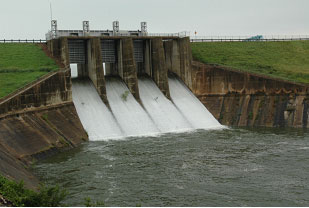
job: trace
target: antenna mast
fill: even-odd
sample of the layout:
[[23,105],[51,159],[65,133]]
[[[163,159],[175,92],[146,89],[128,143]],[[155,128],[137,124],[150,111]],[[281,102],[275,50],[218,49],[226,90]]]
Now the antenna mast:
[[52,11],[52,4],[50,0],[50,20],[52,21],[53,20]]

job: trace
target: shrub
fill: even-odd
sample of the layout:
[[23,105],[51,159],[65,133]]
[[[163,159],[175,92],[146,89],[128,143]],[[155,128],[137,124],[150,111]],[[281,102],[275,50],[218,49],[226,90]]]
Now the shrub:
[[123,101],[127,101],[127,98],[129,94],[129,91],[125,91],[121,96],[121,97]]
[[106,204],[102,201],[100,201],[92,202],[91,198],[88,197],[84,199],[85,201],[85,207],[104,207],[105,205]]
[[14,181],[9,180],[4,177],[0,175],[0,194],[8,200],[13,203],[14,206],[19,207],[50,207],[65,206],[61,203],[67,195],[66,191],[59,188],[59,186],[51,187],[43,185],[40,185],[38,193],[34,191],[24,188],[24,182],[22,181],[18,183]]

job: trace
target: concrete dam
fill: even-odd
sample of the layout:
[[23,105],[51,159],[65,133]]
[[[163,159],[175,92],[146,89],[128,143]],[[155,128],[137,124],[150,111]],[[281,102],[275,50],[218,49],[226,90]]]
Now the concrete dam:
[[[116,139],[134,136],[141,136],[156,135],[164,133],[191,131],[197,129],[212,129],[221,128],[220,124],[204,106],[175,74],[171,73],[169,74],[165,63],[164,44],[161,38],[157,38],[140,40],[125,39],[115,40],[94,38],[88,39],[70,39],[69,37],[67,41],[61,40],[57,40],[67,43],[69,58],[66,58],[71,67],[76,70],[72,74],[72,95],[75,106],[82,123],[89,136],[89,140],[97,140]],[[127,60],[129,64],[124,63],[123,59]],[[101,51],[95,55],[94,51]],[[156,45],[153,50],[152,45]],[[118,48],[122,48],[121,52]]]
[[99,140],[137,136],[156,135],[164,133],[190,131],[197,129],[204,129],[221,128],[220,124],[178,77],[176,71],[183,71],[191,67],[191,55],[189,39],[174,36],[168,37],[151,37],[145,34],[145,23],[142,23],[142,30],[132,34],[124,34],[119,30],[117,21],[113,23],[114,28],[112,36],[109,31],[90,31],[87,20],[83,25],[84,31],[56,31],[50,34],[50,39],[47,44],[53,56],[59,58],[66,68],[74,67],[75,71],[72,83],[72,95],[75,106],[82,123],[89,136],[89,140]]

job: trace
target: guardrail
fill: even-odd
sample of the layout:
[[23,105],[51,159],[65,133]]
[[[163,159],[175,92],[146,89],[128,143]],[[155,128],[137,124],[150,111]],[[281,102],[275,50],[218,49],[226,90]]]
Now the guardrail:
[[180,32],[178,33],[148,33],[144,36],[154,37],[152,36],[165,37],[178,37],[182,38],[185,37],[189,37],[190,35],[190,33],[188,32]]
[[290,41],[305,40],[309,40],[309,35],[264,35],[257,38],[255,38],[259,36],[193,36],[190,37],[191,42],[233,42],[252,41]]
[[309,40],[309,38],[299,38],[283,39],[278,39],[274,38],[274,39],[242,39],[190,39],[191,42],[250,42],[254,41],[256,42],[260,42],[283,41],[296,41],[305,40]]
[[0,43],[46,43],[46,40],[42,40],[42,39],[37,40],[33,39],[34,40],[23,39],[25,40],[20,39],[16,40],[10,39],[11,40],[6,39],[2,39],[1,41],[0,39]]

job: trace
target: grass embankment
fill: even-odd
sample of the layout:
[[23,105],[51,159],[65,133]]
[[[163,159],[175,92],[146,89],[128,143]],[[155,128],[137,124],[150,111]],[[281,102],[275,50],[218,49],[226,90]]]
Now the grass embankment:
[[6,44],[0,44],[0,98],[1,98],[9,94],[31,82],[48,73],[49,72],[57,70],[59,68],[53,59],[47,56],[39,45],[35,44],[4,43]]
[[52,207],[63,206],[62,202],[65,198],[67,194],[62,190],[58,187],[51,187],[41,186],[38,192],[33,191],[25,188],[23,182],[17,183],[13,181],[9,180],[4,177],[0,175],[0,194],[14,206],[17,207]]
[[309,84],[309,41],[291,41],[287,42],[219,42],[197,43],[192,43],[192,52],[195,60],[208,64],[215,64],[229,67],[245,71],[269,76],[295,82]]

